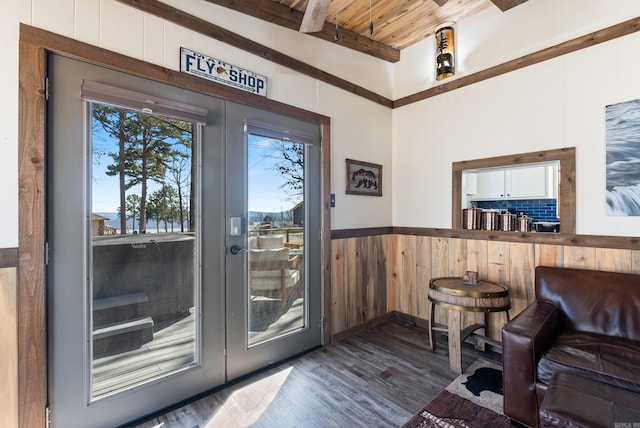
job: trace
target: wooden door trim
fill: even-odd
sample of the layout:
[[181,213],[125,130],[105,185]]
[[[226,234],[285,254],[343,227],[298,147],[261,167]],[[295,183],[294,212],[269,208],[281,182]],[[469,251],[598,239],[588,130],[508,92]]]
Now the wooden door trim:
[[[330,150],[330,121],[329,117],[201,79],[119,54],[21,23],[19,48],[18,151],[19,198],[18,297],[17,307],[18,319],[18,418],[20,427],[46,426],[45,410],[47,403],[45,265],[45,186],[46,102],[45,98],[46,58],[48,51],[201,93],[261,108],[318,124],[322,132],[322,196],[323,212],[321,225],[326,237],[330,235]],[[325,325],[323,343],[330,342],[331,304],[330,274],[331,242],[323,239],[323,318]]]

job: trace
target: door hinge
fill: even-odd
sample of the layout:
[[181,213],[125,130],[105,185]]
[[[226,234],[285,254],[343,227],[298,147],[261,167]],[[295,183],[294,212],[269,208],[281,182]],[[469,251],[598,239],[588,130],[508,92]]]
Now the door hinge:
[[46,407],[46,428],[50,428],[51,424],[51,412],[50,407]]
[[49,261],[49,243],[47,242],[45,242],[45,261],[44,259],[45,265],[47,265],[48,267]]
[[48,101],[49,99],[49,77],[45,78],[45,89],[45,100]]

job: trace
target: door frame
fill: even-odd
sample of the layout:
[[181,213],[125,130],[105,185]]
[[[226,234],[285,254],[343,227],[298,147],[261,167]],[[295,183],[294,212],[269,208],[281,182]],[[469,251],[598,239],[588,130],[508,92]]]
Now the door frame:
[[322,202],[321,224],[322,234],[322,317],[323,321],[322,344],[331,342],[331,280],[330,156],[330,118],[273,100],[155,65],[25,24],[20,24],[19,58],[18,133],[19,225],[17,314],[18,320],[18,420],[20,427],[46,426],[47,386],[46,266],[45,233],[46,217],[45,202],[46,188],[45,179],[46,151],[46,59],[49,51],[141,77],[209,95],[269,110],[318,124],[321,129],[322,170],[321,174]]

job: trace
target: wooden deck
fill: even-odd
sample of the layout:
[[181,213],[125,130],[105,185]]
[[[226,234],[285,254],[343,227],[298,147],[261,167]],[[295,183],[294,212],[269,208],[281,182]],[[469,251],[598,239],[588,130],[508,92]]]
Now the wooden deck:
[[93,396],[96,397],[151,380],[188,365],[194,361],[195,337],[195,327],[193,314],[180,320],[157,331],[152,341],[135,350],[95,359],[93,365]]
[[[446,336],[436,335],[438,348],[433,352],[428,350],[428,337],[425,329],[396,322],[391,322],[363,331],[279,365],[191,403],[132,425],[137,428],[151,428],[276,427],[399,427],[456,377],[449,369]],[[500,354],[478,352],[470,345],[464,343],[462,353],[463,368],[468,368],[478,357],[500,362]]]
[[[134,350],[95,359],[93,365],[93,397],[97,397],[152,380],[188,366],[194,362],[195,341],[194,343],[195,331],[194,315],[192,314],[182,319],[166,325],[157,325],[153,340]],[[268,339],[303,327],[304,313],[303,298],[296,298],[283,309],[278,299],[255,298],[251,303],[253,308],[249,335],[252,345]]]

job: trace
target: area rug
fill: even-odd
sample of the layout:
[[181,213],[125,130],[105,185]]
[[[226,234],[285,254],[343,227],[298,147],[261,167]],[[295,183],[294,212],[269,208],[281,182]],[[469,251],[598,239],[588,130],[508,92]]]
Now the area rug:
[[402,428],[435,428],[439,427],[452,428],[482,428],[489,427],[494,428],[511,427],[511,419],[503,415],[502,410],[503,405],[502,374],[500,366],[485,360],[478,360],[428,403],[408,421],[404,424]]

